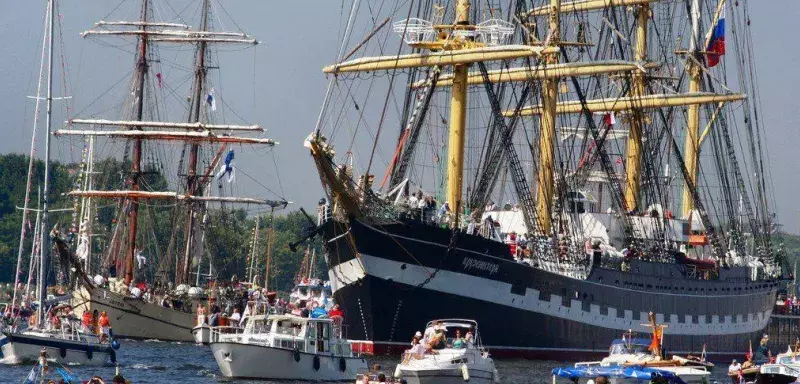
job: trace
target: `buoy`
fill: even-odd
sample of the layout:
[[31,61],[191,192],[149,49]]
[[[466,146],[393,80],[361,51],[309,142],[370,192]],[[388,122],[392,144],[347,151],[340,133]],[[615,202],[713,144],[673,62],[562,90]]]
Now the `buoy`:
[[86,355],[88,360],[92,360],[93,356],[93,352],[92,349],[87,349],[86,351]]
[[299,362],[300,360],[300,355],[298,347],[293,350],[293,357],[295,362]]
[[464,380],[465,381],[469,381],[470,377],[469,376],[468,366],[467,368],[466,364],[462,364],[461,368],[462,376]]
[[65,358],[66,358],[66,354],[67,354],[66,348],[61,347],[59,353],[60,351],[60,355],[62,359]]
[[315,371],[319,371],[320,367],[320,359],[318,355],[315,355],[313,361],[313,367]]
[[118,350],[120,347],[120,342],[117,340],[115,339],[111,341],[111,346],[113,350]]

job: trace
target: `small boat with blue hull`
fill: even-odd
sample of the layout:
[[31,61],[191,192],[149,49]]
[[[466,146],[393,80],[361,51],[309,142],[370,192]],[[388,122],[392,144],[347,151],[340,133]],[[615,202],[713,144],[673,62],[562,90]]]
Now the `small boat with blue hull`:
[[554,384],[560,379],[567,379],[575,383],[594,383],[604,381],[600,378],[611,384],[647,384],[651,383],[668,384],[687,384],[678,375],[672,372],[660,369],[635,366],[624,367],[620,366],[605,367],[599,366],[574,366],[576,367],[557,368],[552,371]]

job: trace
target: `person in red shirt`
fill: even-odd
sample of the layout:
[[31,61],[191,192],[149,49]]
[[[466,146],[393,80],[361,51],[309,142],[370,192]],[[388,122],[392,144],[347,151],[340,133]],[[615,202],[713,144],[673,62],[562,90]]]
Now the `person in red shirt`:
[[344,312],[340,309],[338,304],[337,304],[333,306],[333,307],[328,313],[329,318],[339,317],[343,318]]
[[82,323],[84,327],[84,331],[87,332],[91,332],[92,325],[93,321],[93,317],[90,311],[84,311],[82,318]]

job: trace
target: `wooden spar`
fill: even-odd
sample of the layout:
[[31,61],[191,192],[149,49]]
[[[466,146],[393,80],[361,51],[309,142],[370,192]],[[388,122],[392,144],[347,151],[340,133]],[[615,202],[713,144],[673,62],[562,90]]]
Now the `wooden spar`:
[[[554,193],[555,146],[558,97],[558,79],[546,78],[541,81],[542,113],[540,121],[541,125],[539,140],[539,167],[537,188],[536,215],[539,228],[544,236],[549,236],[552,228],[552,218],[551,211],[553,203]],[[550,36],[547,40],[552,48],[557,49],[560,38],[560,14],[561,0],[550,0],[549,7],[552,13],[548,16],[548,32]],[[555,65],[559,62],[558,51],[545,55],[544,59],[547,65]]]
[[[639,200],[643,146],[643,136],[644,115],[637,109],[633,109],[630,121],[630,133],[627,141],[625,173],[626,171],[624,211],[637,210]],[[647,36],[650,13],[649,4],[640,4],[637,10],[637,33],[635,45],[635,61],[640,62],[647,60]],[[636,98],[640,98],[646,95],[645,78],[644,73],[634,72],[631,77],[631,95]]]
[[[130,199],[130,204],[128,216],[129,224],[129,231],[128,248],[124,265],[125,276],[124,281],[126,285],[130,286],[133,281],[134,261],[135,255],[138,220],[138,199],[134,197]],[[148,69],[147,54],[147,34],[141,34],[139,41],[139,56],[137,68],[137,79],[135,92],[136,96],[136,120],[141,121],[143,117],[144,109],[144,93],[146,74]],[[139,180],[141,173],[142,140],[137,138],[133,141],[133,158],[131,164],[131,188],[134,192],[139,190]],[[141,22],[146,23],[148,19],[148,0],[142,1],[142,11]],[[141,31],[146,31],[147,26],[143,24],[139,27]],[[131,132],[135,132],[140,127],[131,127]]]
[[[450,204],[450,208],[453,215],[450,225],[455,228],[459,228],[458,215],[461,210],[461,205],[463,181],[463,172],[464,148],[466,133],[467,89],[468,66],[464,63],[453,66],[453,82],[450,105],[449,132],[447,155],[447,179],[446,202]],[[470,4],[469,0],[459,0],[456,4],[455,25],[469,25],[469,16]]]
[[175,28],[179,28],[188,29],[192,27],[184,24],[173,23],[155,22],[129,21],[108,21],[102,20],[94,24],[97,26],[131,26],[140,27],[144,26],[149,27],[158,27]]
[[232,131],[249,131],[264,132],[264,129],[259,125],[249,125],[207,124],[199,122],[193,123],[180,123],[152,121],[127,121],[117,120],[95,119],[73,119],[66,122],[69,125],[107,125],[123,127],[139,127],[143,128],[147,127],[156,128],[169,128],[193,130],[204,130],[211,131],[215,130]]
[[207,43],[228,43],[237,44],[258,45],[260,42],[256,39],[243,39],[221,38],[193,37],[158,37],[150,39],[155,42],[170,43],[196,43],[200,42]]
[[84,191],[78,190],[67,192],[67,196],[88,197],[115,199],[131,199],[135,198],[148,199],[171,199],[183,201],[193,201],[216,202],[252,204],[274,206],[285,206],[288,202],[279,202],[263,199],[236,197],[212,196],[200,196],[188,195],[172,191],[152,191],[130,190],[88,190]]
[[[700,110],[699,104],[694,104],[689,106],[687,113],[687,126],[683,153],[688,179],[684,184],[682,196],[682,218],[687,218],[691,221],[690,215],[694,207],[694,194],[690,186],[697,187],[698,167],[699,160],[698,156],[700,143],[699,138]],[[697,60],[686,60],[686,69],[689,75],[689,92],[700,92],[702,88],[702,69]],[[691,41],[691,47],[690,52],[696,55],[698,50],[703,49],[697,46],[699,39],[699,30],[700,6],[698,0],[693,0],[691,10],[693,35]]]
[[[642,5],[648,5],[651,3],[659,2],[664,0],[578,0],[580,1],[566,2],[561,4],[560,13],[574,13],[587,11],[600,10],[612,7]],[[531,10],[526,14],[529,16],[542,16],[550,14],[552,12],[550,6],[542,6]]]
[[712,127],[718,118],[724,106],[724,103],[719,103],[712,116],[707,123],[705,128],[699,139],[698,144],[701,148],[703,143],[710,133]]
[[210,163],[207,168],[201,180],[200,184],[205,186],[214,169],[217,167],[219,160],[227,147],[227,144],[222,144],[218,150]]
[[217,143],[261,144],[262,145],[274,146],[279,143],[271,139],[248,138],[224,135],[217,135],[209,131],[203,132],[185,132],[163,131],[102,131],[80,130],[58,130],[54,132],[54,136],[67,135],[100,136],[105,137],[145,140],[186,141]]
[[88,30],[81,33],[81,37],[85,37],[91,35],[129,36],[137,36],[146,35],[150,37],[157,37],[162,36],[166,37],[189,38],[196,38],[220,36],[225,37],[238,37],[242,39],[253,40],[251,39],[247,39],[247,35],[243,33],[204,31],[186,31],[164,30],[148,30],[144,31],[140,30]]
[[[489,81],[493,83],[515,82],[541,80],[549,78],[559,78],[577,76],[591,76],[601,74],[624,72],[631,72],[658,67],[658,63],[648,63],[640,64],[635,62],[615,60],[587,63],[580,62],[566,63],[561,63],[545,66],[520,67],[507,69],[488,71]],[[484,81],[481,72],[470,72],[468,76],[468,85],[482,85]],[[452,85],[453,74],[441,75],[437,83],[437,87],[447,87]],[[426,80],[413,83],[412,88],[416,89],[425,86]]]
[[507,45],[498,47],[487,47],[473,48],[449,51],[429,52],[414,54],[361,58],[325,67],[323,73],[332,73],[359,72],[411,68],[441,66],[476,63],[489,61],[506,60],[536,56],[546,53],[558,52],[557,48],[534,47],[523,45]]
[[[627,97],[587,100],[586,107],[591,112],[618,112],[636,109],[649,109],[669,107],[698,105],[710,103],[733,102],[745,99],[747,95],[741,94],[722,94],[698,92],[682,94],[656,94],[644,96],[640,98]],[[557,114],[579,113],[583,112],[583,104],[579,101],[560,102],[557,106]],[[524,107],[519,115],[526,116],[538,115],[542,113],[542,105]],[[509,117],[513,115],[514,111],[508,110],[503,112],[504,116]]]

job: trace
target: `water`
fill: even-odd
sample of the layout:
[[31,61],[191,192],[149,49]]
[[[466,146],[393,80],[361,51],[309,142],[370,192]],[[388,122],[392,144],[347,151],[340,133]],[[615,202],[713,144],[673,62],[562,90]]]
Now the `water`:
[[[173,343],[153,341],[128,341],[122,340],[122,347],[118,353],[121,373],[133,383],[193,383],[193,384],[229,382],[242,384],[251,382],[226,379],[220,376],[217,366],[208,347],[195,345],[191,343]],[[495,360],[503,384],[549,384],[553,381],[550,373],[553,368],[566,365],[566,363],[541,361],[517,360]],[[0,383],[22,383],[32,366],[0,366]],[[88,380],[94,375],[99,375],[109,382],[114,374],[114,367],[89,367],[75,366],[69,368],[83,380]],[[397,358],[381,358],[370,359],[370,363],[377,363],[382,365],[387,373],[393,372]],[[712,375],[712,382],[725,383],[730,382],[724,372],[728,365],[720,365]],[[266,384],[271,382],[259,381],[254,383]]]

